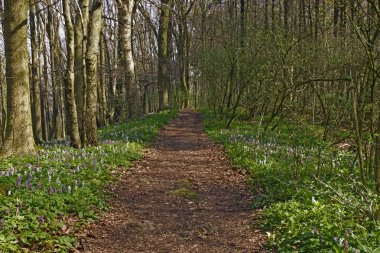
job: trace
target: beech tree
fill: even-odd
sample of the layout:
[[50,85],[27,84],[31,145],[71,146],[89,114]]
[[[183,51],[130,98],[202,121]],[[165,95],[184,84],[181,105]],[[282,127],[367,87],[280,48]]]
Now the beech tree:
[[5,135],[5,139],[1,150],[1,154],[7,156],[17,154],[25,154],[35,152],[35,144],[33,136],[32,119],[30,99],[29,74],[29,59],[27,41],[28,2],[24,0],[4,0],[4,17],[3,21],[4,29],[4,40],[6,63],[7,103],[7,118]]
[[69,0],[63,0],[63,10],[65,22],[66,39],[67,55],[66,74],[65,79],[65,100],[67,127],[67,131],[70,137],[71,142],[74,147],[80,148],[82,145],[79,132],[77,112],[74,91],[74,82],[75,78],[74,69],[74,30],[71,15],[71,9]]
[[98,81],[98,68],[99,46],[102,27],[102,0],[93,0],[92,7],[90,13],[89,27],[88,32],[88,41],[86,53],[86,74],[87,78],[86,89],[86,95],[87,101],[86,105],[85,122],[85,129],[87,140],[87,144],[92,145],[97,145],[97,125],[96,120],[98,104],[98,96],[97,91]]
[[140,107],[140,100],[135,74],[135,64],[133,56],[132,37],[133,15],[135,0],[117,0],[118,10],[118,17],[120,25],[121,37],[120,39],[121,43],[120,48],[121,54],[123,58],[123,62],[125,65],[125,74],[126,98],[128,106],[128,118],[133,118],[137,117],[141,115],[142,111]]
[[86,141],[84,126],[84,114],[86,103],[86,92],[85,94],[86,86],[86,64],[85,57],[87,42],[88,35],[87,34],[89,19],[89,10],[90,0],[79,0],[78,5],[74,27],[74,46],[75,50],[74,69],[75,76],[74,83],[75,99],[77,111],[78,119],[78,127],[80,134],[82,143],[85,143]]
[[[44,139],[65,139],[64,113],[62,100],[63,101],[61,92],[62,86],[62,71],[60,71],[64,64],[61,59],[60,44],[60,38],[59,31],[61,27],[59,20],[58,13],[54,7],[52,0],[48,0],[49,6],[50,6],[47,10],[47,14],[46,29],[49,48],[46,48],[45,37],[42,35],[40,39],[41,51],[44,62],[43,66],[40,66],[40,70],[42,67],[44,86],[42,92],[44,116],[45,120],[43,124],[45,133],[48,138]],[[52,93],[52,113],[49,109],[50,104],[49,101],[49,89]],[[47,62],[50,62],[51,71],[49,75]],[[46,25],[42,24],[40,25],[43,27]],[[44,23],[42,19],[40,23]],[[50,78],[51,83],[48,82]]]
[[32,106],[32,114],[34,134],[35,143],[39,144],[43,141],[42,131],[42,126],[41,97],[39,77],[38,69],[38,65],[39,57],[37,49],[37,37],[36,32],[37,34],[36,20],[35,16],[36,16],[37,5],[35,1],[29,1],[30,8],[29,9],[30,24],[31,44],[31,81],[32,99],[33,97]]
[[158,42],[158,76],[159,102],[159,110],[163,110],[169,108],[169,95],[168,86],[170,81],[169,72],[168,74],[169,69],[168,62],[169,64],[168,53],[168,34],[170,18],[170,11],[172,3],[172,0],[161,0],[161,11],[159,23]]

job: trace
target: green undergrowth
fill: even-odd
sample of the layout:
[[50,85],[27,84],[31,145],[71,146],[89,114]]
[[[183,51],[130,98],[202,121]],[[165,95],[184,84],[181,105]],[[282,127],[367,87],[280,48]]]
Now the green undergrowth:
[[250,173],[249,181],[256,197],[253,203],[254,207],[263,208],[262,228],[266,231],[269,237],[269,247],[282,252],[380,252],[380,197],[374,193],[372,185],[364,187],[359,180],[357,164],[355,157],[351,152],[336,149],[329,144],[321,141],[322,128],[317,127],[306,124],[287,122],[283,123],[273,132],[263,133],[259,128],[257,123],[244,121],[234,121],[229,129],[224,129],[225,122],[219,120],[211,114],[204,113],[205,117],[204,127],[210,137],[215,141],[223,145],[235,166],[239,167]]
[[172,110],[156,114],[152,114],[140,119],[109,126],[99,130],[100,146],[81,149],[74,149],[65,142],[52,142],[39,146],[38,156],[16,157],[0,160],[0,252],[68,252],[76,246],[75,232],[82,224],[95,220],[99,211],[107,209],[107,186],[116,180],[112,173],[116,167],[128,167],[132,161],[140,158],[146,143],[153,140],[161,127],[176,115]]

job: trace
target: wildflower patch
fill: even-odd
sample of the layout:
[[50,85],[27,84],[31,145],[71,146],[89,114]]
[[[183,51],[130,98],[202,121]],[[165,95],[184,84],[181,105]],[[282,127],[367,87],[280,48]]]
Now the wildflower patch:
[[[107,209],[107,200],[108,194],[105,188],[116,179],[111,172],[118,167],[128,167],[132,161],[140,158],[146,142],[152,140],[163,125],[175,116],[175,112],[162,112],[164,113],[150,115],[144,118],[131,122],[108,127],[99,131],[101,143],[99,146],[82,149],[74,149],[65,141],[46,143],[40,147],[37,156],[8,158],[0,161],[0,252],[66,252],[76,247],[75,233],[82,224],[96,219],[99,211]],[[118,134],[112,135],[113,129]]]

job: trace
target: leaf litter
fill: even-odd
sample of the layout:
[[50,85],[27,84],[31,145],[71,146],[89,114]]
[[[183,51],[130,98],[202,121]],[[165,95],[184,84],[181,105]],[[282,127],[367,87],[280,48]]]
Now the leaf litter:
[[259,211],[251,208],[252,197],[249,187],[246,183],[244,173],[233,168],[221,147],[211,142],[203,130],[201,114],[189,111],[182,111],[177,118],[164,127],[156,141],[146,152],[143,159],[134,163],[133,167],[125,173],[120,173],[120,178],[112,190],[112,197],[110,201],[111,209],[103,214],[100,220],[86,227],[80,234],[80,246],[77,251],[89,253],[154,252],[268,252],[264,247],[267,238],[265,234],[258,229],[257,221],[260,217]]

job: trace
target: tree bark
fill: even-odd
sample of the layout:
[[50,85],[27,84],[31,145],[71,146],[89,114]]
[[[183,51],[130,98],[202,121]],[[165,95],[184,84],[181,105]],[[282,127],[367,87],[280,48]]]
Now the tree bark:
[[[376,187],[377,193],[380,194],[380,133],[380,116],[377,120],[377,133],[375,140],[375,153],[374,170]],[[378,106],[380,112],[380,103]]]
[[100,78],[99,77],[98,92],[98,102],[100,105],[98,112],[98,118],[99,126],[102,127],[108,124],[107,111],[108,113],[107,94],[108,93],[107,86],[107,76],[106,69],[107,63],[106,59],[107,51],[107,41],[105,36],[104,35],[104,26],[102,26],[102,29],[100,43],[100,49],[99,62],[98,66],[100,66],[100,69],[98,70]]
[[168,88],[169,80],[168,65],[169,61],[168,56],[168,33],[170,14],[170,7],[172,3],[172,0],[161,0],[161,12],[159,24],[158,43],[158,78],[159,100],[159,110],[163,110],[169,108],[169,92]]
[[7,108],[8,116],[6,124],[6,131],[4,143],[1,149],[0,153],[5,156],[35,153],[35,144],[33,136],[32,119],[31,113],[29,81],[29,58],[27,42],[28,6],[28,2],[24,0],[6,0],[4,3],[4,42],[6,61],[7,93]]
[[[58,77],[59,77],[58,62],[59,64],[59,22],[57,16],[54,11],[53,8],[49,8],[48,13],[48,20],[47,29],[49,44],[50,62],[51,72],[50,76],[52,85],[52,91],[53,95],[52,104],[53,109],[52,112],[52,126],[50,130],[50,139],[60,139],[64,138],[64,130],[62,126],[63,123],[60,116],[63,112],[62,111],[59,103],[61,99],[60,88],[61,84]],[[45,90],[44,99],[47,105],[49,104],[48,97],[49,84],[48,69],[47,64],[44,64]],[[48,55],[45,43],[41,40],[42,47],[44,52],[44,62],[47,63]],[[49,114],[49,110],[46,106],[46,113]],[[52,2],[53,1],[49,0],[48,2],[51,6]]]
[[82,143],[86,143],[86,138],[84,128],[84,114],[86,102],[86,97],[85,93],[86,87],[86,75],[85,71],[86,69],[84,55],[86,51],[87,37],[87,31],[89,19],[89,0],[81,0],[78,2],[80,9],[77,13],[74,28],[75,59],[74,62],[75,77],[74,81],[75,99],[77,109],[78,121],[78,127],[80,134]]
[[98,144],[97,137],[97,127],[96,123],[97,103],[98,102],[97,95],[98,64],[99,46],[100,38],[102,27],[102,2],[98,0],[94,0],[90,16],[88,36],[88,40],[86,56],[86,69],[87,83],[86,96],[87,100],[85,117],[85,131],[87,139],[87,144],[93,146]]
[[30,17],[31,51],[31,58],[32,62],[31,67],[32,77],[31,75],[32,86],[33,104],[32,108],[33,108],[32,118],[33,122],[34,138],[37,144],[41,143],[43,138],[42,133],[42,124],[41,101],[41,96],[39,79],[38,72],[38,55],[37,48],[36,27],[36,23],[35,14],[37,9],[37,5],[36,1],[29,1],[30,9],[29,13]]
[[135,75],[135,65],[132,52],[132,36],[133,14],[134,0],[117,0],[118,10],[119,11],[118,16],[121,28],[121,35],[122,47],[123,55],[125,63],[125,78],[127,98],[128,110],[128,118],[135,118],[141,115],[142,112],[140,104],[140,100]]
[[66,119],[67,117],[66,123],[67,131],[70,137],[71,144],[75,147],[80,148],[81,146],[81,141],[78,126],[78,121],[76,107],[74,92],[74,77],[75,79],[74,70],[74,31],[71,17],[71,13],[69,0],[63,0],[63,8],[65,23],[66,38],[67,48],[67,66],[65,80],[65,97]]

